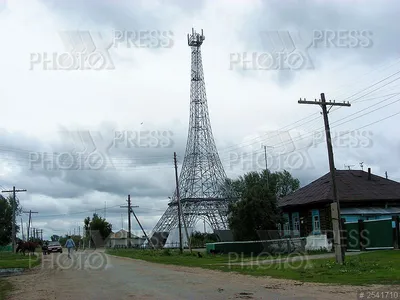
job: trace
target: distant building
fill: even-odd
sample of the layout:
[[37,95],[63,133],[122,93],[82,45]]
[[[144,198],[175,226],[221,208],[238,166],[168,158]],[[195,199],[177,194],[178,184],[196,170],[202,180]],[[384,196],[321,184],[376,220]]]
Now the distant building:
[[[112,232],[107,240],[107,244],[106,242],[107,247],[114,248],[118,248],[119,247],[124,248],[128,247],[129,244],[128,233],[126,230],[122,229],[116,232]],[[142,246],[145,240],[145,238],[141,238],[132,234],[131,235],[131,243],[132,247],[138,247]]]

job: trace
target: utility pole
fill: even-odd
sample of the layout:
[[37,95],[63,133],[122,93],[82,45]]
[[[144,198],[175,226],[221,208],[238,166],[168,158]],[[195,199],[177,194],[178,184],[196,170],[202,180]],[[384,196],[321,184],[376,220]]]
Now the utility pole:
[[128,217],[129,229],[128,234],[129,242],[129,246],[131,246],[131,218],[130,214],[132,213],[134,216],[143,233],[150,245],[154,248],[154,246],[151,241],[148,237],[141,224],[135,213],[132,208],[137,208],[140,206],[132,206],[131,203],[130,195],[128,195],[128,205],[126,206],[119,206],[122,208],[128,208]]
[[386,170],[385,173],[386,179],[388,179],[388,175]]
[[[128,205],[126,206],[120,206],[120,208],[127,208],[128,210],[128,245],[130,248],[131,244],[131,214],[132,208],[130,195],[128,195],[128,201],[127,199]],[[134,206],[137,207],[139,206]]]
[[128,201],[127,199],[128,203],[128,233],[129,245],[130,247],[131,237],[131,207],[132,209],[131,204],[131,202],[130,195],[128,195]]
[[[321,93],[321,101],[306,101],[306,99],[297,101],[300,104],[316,104],[321,106],[323,115],[326,135],[328,154],[332,184],[333,191],[334,201],[331,205],[332,225],[334,233],[336,262],[339,264],[343,264],[345,259],[344,249],[342,245],[342,229],[340,217],[340,205],[337,188],[335,170],[333,150],[331,137],[328,117],[328,113],[330,109],[334,106],[344,106],[349,107],[351,106],[349,102],[338,103],[329,101],[327,104],[324,93]],[[331,107],[327,110],[328,105]]]
[[22,240],[25,240],[23,226],[23,221],[21,217],[21,228]]
[[19,192],[25,192],[28,190],[24,189],[16,189],[14,185],[12,190],[1,191],[4,193],[13,193],[12,213],[12,249],[13,253],[15,253],[16,247],[16,223],[15,225],[16,219],[16,193]]
[[265,162],[265,167],[267,174],[267,187],[269,187],[269,174],[268,170],[267,155],[267,147],[271,148],[275,148],[271,146],[268,146],[264,145]]
[[181,202],[180,201],[179,182],[178,178],[177,161],[176,152],[174,152],[174,163],[175,169],[176,189],[176,193],[178,204],[178,220],[179,232],[180,252],[182,255],[183,251],[182,239],[181,228],[181,216],[183,221],[188,244],[188,246],[191,253],[192,251],[190,238],[187,229],[183,211],[182,210]]
[[29,241],[30,237],[30,228],[32,221],[31,223],[32,217],[32,213],[39,213],[37,212],[32,212],[31,210],[28,212],[29,211],[24,211],[24,213],[28,213],[29,213],[29,218],[27,232],[28,233],[27,236],[27,241]]
[[265,166],[266,164],[265,168],[267,172],[268,171],[267,156],[267,146],[264,145],[264,149],[265,159]]

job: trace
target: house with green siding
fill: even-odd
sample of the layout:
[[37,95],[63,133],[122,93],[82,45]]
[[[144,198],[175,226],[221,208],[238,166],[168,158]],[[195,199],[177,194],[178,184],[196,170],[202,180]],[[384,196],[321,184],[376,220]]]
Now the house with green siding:
[[[332,224],[330,203],[334,202],[330,172],[291,194],[278,200],[278,204],[283,212],[285,223],[278,225],[282,236],[303,237],[307,237],[307,244],[314,244],[313,248],[330,248],[332,240]],[[370,167],[367,172],[360,170],[336,170],[336,183],[339,197],[341,218],[348,222],[355,222],[362,220],[390,219],[394,216],[400,216],[400,183],[371,173]],[[313,240],[318,242],[310,243]]]

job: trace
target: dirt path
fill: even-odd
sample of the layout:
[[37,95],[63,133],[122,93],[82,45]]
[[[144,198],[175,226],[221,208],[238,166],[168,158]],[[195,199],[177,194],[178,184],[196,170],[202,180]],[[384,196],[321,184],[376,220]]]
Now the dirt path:
[[98,251],[84,253],[80,252],[76,253],[74,259],[68,260],[65,254],[57,254],[45,256],[42,265],[35,270],[21,276],[10,277],[9,279],[18,289],[11,294],[10,300],[27,299],[33,300],[44,299],[91,299],[95,300],[108,299],[158,299],[163,300],[172,299],[298,299],[316,299],[320,300],[329,299],[357,299],[357,287],[330,286],[315,284],[303,284],[290,281],[267,278],[259,278],[229,273],[193,268],[174,266],[167,266],[129,259],[110,256]]

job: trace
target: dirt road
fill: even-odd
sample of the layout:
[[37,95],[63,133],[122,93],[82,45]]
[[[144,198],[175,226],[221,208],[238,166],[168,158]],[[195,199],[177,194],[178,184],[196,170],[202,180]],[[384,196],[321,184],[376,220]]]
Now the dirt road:
[[357,299],[356,294],[357,288],[311,284],[303,284],[290,281],[267,278],[259,278],[223,272],[212,271],[194,268],[161,265],[125,258],[109,256],[99,251],[85,252],[76,252],[74,258],[70,260],[63,254],[55,254],[44,257],[42,264],[37,270],[31,271],[24,275],[8,278],[11,282],[15,284],[18,289],[11,294],[11,300],[26,299],[34,300],[41,299],[91,299],[95,300],[108,299],[158,299],[162,300],[175,299],[269,299],[316,299],[320,300],[329,299]]

